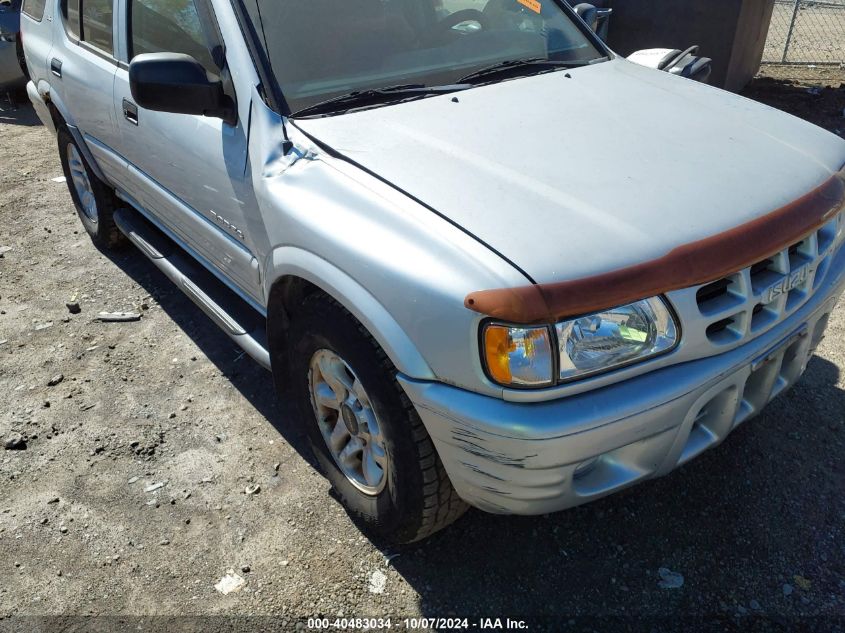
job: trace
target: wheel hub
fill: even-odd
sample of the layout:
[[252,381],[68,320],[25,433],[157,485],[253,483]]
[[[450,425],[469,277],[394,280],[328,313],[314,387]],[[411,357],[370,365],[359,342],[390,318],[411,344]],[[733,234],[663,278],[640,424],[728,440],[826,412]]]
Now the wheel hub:
[[347,404],[343,404],[341,408],[341,414],[343,421],[346,426],[347,430],[351,435],[355,436],[359,435],[360,428],[359,427],[358,421],[351,407]]

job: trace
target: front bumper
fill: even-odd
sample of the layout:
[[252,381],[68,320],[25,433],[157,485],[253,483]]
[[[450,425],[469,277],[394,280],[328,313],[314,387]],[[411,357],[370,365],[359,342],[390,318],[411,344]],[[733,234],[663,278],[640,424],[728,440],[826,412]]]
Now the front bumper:
[[840,249],[822,286],[802,308],[774,329],[747,344],[721,355],[672,366],[614,385],[557,401],[527,404],[508,402],[437,383],[419,382],[400,376],[400,381],[421,416],[457,492],[467,502],[483,510],[503,514],[542,514],[576,506],[618,491],[646,479],[662,476],[721,442],[739,425],[760,412],[769,401],[793,385],[802,375],[827,326],[828,318],[845,287],[845,247]]

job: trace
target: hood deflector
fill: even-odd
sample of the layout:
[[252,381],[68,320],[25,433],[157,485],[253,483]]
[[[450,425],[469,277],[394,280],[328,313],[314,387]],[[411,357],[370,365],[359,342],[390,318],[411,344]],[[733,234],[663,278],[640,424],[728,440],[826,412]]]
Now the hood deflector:
[[560,282],[474,292],[465,297],[465,306],[470,310],[514,324],[553,323],[566,318],[604,310],[668,292],[710,282],[752,265],[780,251],[818,229],[845,207],[845,169],[803,197],[769,214],[714,236],[677,247],[663,257],[625,268],[590,277]]

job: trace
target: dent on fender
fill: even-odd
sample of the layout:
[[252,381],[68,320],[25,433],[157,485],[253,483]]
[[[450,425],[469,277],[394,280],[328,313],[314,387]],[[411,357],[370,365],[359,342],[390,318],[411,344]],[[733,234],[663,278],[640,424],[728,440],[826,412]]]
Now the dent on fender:
[[[320,150],[308,138],[301,134],[289,122],[267,108],[258,92],[253,88],[252,102],[252,111],[250,119],[250,137],[249,147],[251,163],[261,165],[260,174],[261,179],[274,179],[284,175],[287,171],[301,161],[318,161]],[[257,129],[261,134],[255,135]]]
[[254,104],[253,127],[264,133],[251,144],[251,161],[262,166],[255,183],[271,246],[265,254],[265,294],[270,297],[270,289],[276,281],[286,276],[298,277],[320,288],[342,304],[372,333],[399,371],[420,379],[434,379],[434,374],[407,335],[381,303],[335,262],[328,261],[317,250],[317,246],[328,247],[318,234],[297,235],[302,229],[299,220],[310,218],[312,230],[320,228],[331,234],[331,226],[320,227],[319,216],[315,214],[326,199],[332,199],[338,180],[344,177],[321,161],[322,151],[292,126]]
[[262,177],[266,179],[276,178],[282,176],[290,169],[302,161],[311,162],[319,159],[318,148],[314,147],[304,146],[300,144],[289,144],[281,143],[276,151],[272,151],[267,157],[266,162],[263,163],[262,173]]

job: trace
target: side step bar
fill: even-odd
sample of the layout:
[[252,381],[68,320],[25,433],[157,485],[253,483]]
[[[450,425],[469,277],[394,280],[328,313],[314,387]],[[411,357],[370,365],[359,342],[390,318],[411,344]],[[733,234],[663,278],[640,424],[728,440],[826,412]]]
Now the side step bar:
[[265,318],[241,298],[223,284],[218,279],[139,213],[131,209],[126,208],[115,211],[114,218],[117,226],[142,253],[154,264],[243,350],[263,367],[270,370],[271,364],[267,343]]

